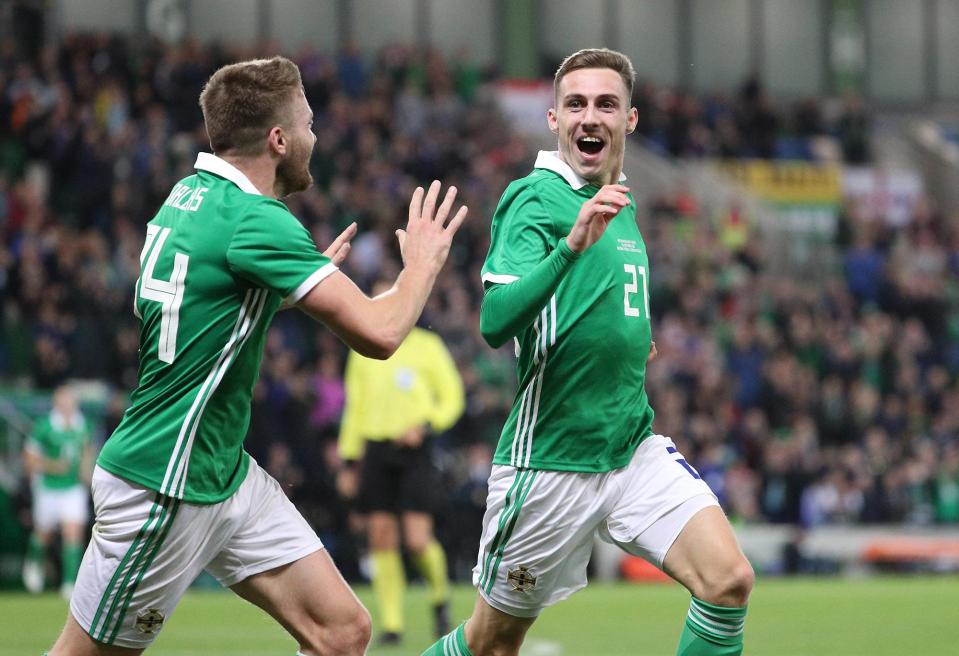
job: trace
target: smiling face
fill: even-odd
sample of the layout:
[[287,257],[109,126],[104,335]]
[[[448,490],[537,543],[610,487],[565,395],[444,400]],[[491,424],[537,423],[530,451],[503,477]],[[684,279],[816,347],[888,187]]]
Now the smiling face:
[[598,186],[617,182],[622,169],[625,145],[625,135],[634,130],[638,117],[637,110],[629,106],[628,90],[619,73],[609,68],[583,68],[567,72],[559,82],[556,97],[556,107],[548,110],[547,118],[550,129],[558,134],[560,156],[580,177]]

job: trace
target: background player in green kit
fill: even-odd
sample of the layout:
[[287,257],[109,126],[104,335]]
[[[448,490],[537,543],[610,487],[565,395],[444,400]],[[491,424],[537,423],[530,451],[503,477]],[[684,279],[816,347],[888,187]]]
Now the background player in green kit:
[[686,656],[736,655],[742,653],[742,633],[753,574],[714,495],[667,437],[653,433],[653,416],[644,387],[646,363],[655,352],[650,333],[648,257],[622,170],[626,134],[635,128],[638,113],[630,104],[634,74],[631,62],[622,54],[603,49],[579,51],[565,60],[554,77],[555,107],[546,114],[550,129],[559,136],[559,152],[540,152],[532,173],[508,186],[493,217],[491,246],[483,269],[485,292],[481,313],[481,332],[494,348],[515,338],[520,386],[495,453],[478,560],[472,576],[479,595],[471,618],[427,650],[424,655],[479,656],[517,654],[529,627],[542,610],[586,585],[586,567],[595,535],[659,566],[692,592],[692,600],[676,653]]
[[52,411],[37,422],[24,450],[24,461],[31,480],[33,527],[23,569],[23,582],[28,591],[35,593],[43,591],[45,580],[45,553],[57,529],[61,530],[61,594],[68,599],[72,592],[84,545],[89,511],[89,482],[93,461],[93,451],[89,424],[79,409],[75,396],[68,386],[61,386],[54,391]]
[[397,230],[404,267],[389,291],[369,299],[338,268],[355,228],[347,229],[324,254],[317,251],[307,231],[277,198],[306,189],[312,181],[307,165],[316,139],[298,68],[287,59],[278,57],[226,65],[211,76],[199,98],[213,154],[201,153],[196,160],[197,173],[178,182],[147,228],[133,310],[141,320],[139,381],[129,409],[99,455],[92,485],[96,524],[79,572],[66,626],[49,654],[138,654],[149,645],[168,620],[183,592],[204,568],[245,599],[270,612],[297,641],[302,654],[363,654],[370,637],[370,617],[345,583],[317,537],[270,476],[242,450],[248,426],[252,390],[258,374],[267,327],[281,304],[294,305],[327,325],[352,348],[370,357],[385,358],[397,349],[418,318],[467,210],[462,207],[448,223],[456,192],[452,187],[438,207],[439,182],[413,193],[406,230]]

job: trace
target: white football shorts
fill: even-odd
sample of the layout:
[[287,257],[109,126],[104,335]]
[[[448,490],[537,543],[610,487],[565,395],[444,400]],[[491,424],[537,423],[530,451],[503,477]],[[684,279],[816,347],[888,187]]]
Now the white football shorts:
[[197,505],[170,498],[134,484],[97,467],[92,482],[95,519],[91,541],[83,558],[70,606],[73,617],[95,640],[123,647],[145,649],[168,620],[183,593],[205,568],[225,586],[235,585],[252,575],[295,561],[322,548],[320,539],[284,494],[279,484],[251,458],[246,479],[232,496],[216,505]]
[[602,474],[524,469],[495,465],[491,474],[478,561],[473,571],[473,582],[481,596],[493,607],[515,617],[535,617],[545,608],[570,596],[587,584],[586,572],[595,534],[630,554],[640,556],[660,568],[668,550],[691,517],[706,507],[719,505],[714,493],[676,449],[672,440],[661,435],[651,435],[641,443],[628,466]]
[[59,527],[61,523],[73,523],[86,524],[89,518],[89,491],[82,485],[76,485],[69,488],[59,489],[50,489],[36,482],[32,487],[32,499],[33,505],[32,512],[34,527],[41,531],[52,531]]

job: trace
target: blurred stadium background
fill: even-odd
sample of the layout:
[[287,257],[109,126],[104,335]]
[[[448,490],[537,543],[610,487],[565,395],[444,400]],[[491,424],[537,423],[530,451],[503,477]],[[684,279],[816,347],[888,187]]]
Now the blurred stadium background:
[[[659,432],[672,436],[719,496],[760,576],[750,631],[771,637],[746,652],[775,654],[946,653],[955,646],[959,583],[959,28],[958,0],[128,0],[0,0],[0,587],[17,590],[29,526],[29,496],[19,453],[34,421],[48,411],[53,386],[73,380],[102,443],[119,420],[136,377],[138,331],[130,307],[145,223],[207,143],[196,101],[203,82],[218,65],[280,52],[298,61],[316,118],[315,187],[288,202],[322,246],[354,219],[361,227],[346,269],[364,285],[397,268],[394,235],[413,185],[436,178],[458,186],[472,213],[425,313],[425,322],[445,338],[467,383],[467,416],[434,443],[446,495],[436,521],[455,579],[465,584],[475,557],[491,451],[516,389],[511,349],[490,350],[478,336],[479,276],[493,207],[508,181],[529,171],[537,148],[553,148],[542,116],[552,100],[551,75],[564,55],[583,47],[608,46],[629,54],[638,70],[639,127],[628,143],[626,166],[651,258],[651,303],[659,357],[647,382]],[[299,313],[286,312],[274,321],[255,398],[248,450],[279,480],[319,533],[347,577],[364,589],[364,545],[333,483],[340,464],[334,444],[343,403],[343,344]],[[835,599],[850,599],[849,610],[889,599],[888,613],[872,613],[874,646],[852,640],[834,652],[807,641],[818,623],[792,635],[783,629],[800,613],[819,614]],[[51,596],[44,604],[15,593],[1,598],[0,637],[18,615],[50,617],[28,646],[39,648],[55,635],[64,605]],[[649,570],[598,545],[591,568],[594,580],[647,580]],[[633,598],[616,586],[583,592],[585,615],[621,613]],[[641,630],[656,595],[638,591],[620,643]],[[551,634],[547,624],[528,653],[589,653]],[[794,613],[762,614],[763,588],[784,605],[802,597]],[[886,571],[911,575],[871,589],[859,577]],[[801,589],[772,577],[821,574],[823,583]],[[924,618],[953,639],[938,646],[916,623]],[[898,614],[902,604],[918,604],[915,621]],[[458,614],[469,612],[469,593],[460,591]]]

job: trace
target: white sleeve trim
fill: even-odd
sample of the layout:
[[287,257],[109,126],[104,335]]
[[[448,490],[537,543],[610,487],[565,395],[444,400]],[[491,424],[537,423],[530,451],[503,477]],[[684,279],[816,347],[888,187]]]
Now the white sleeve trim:
[[519,276],[507,274],[501,274],[487,273],[482,275],[482,282],[489,282],[497,284],[506,284],[511,283],[519,279]]
[[288,305],[293,305],[297,303],[318,284],[327,277],[339,269],[336,265],[331,262],[318,269],[299,285],[284,301]]

